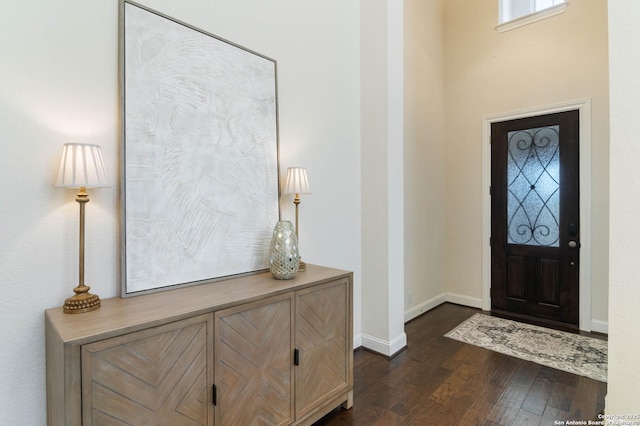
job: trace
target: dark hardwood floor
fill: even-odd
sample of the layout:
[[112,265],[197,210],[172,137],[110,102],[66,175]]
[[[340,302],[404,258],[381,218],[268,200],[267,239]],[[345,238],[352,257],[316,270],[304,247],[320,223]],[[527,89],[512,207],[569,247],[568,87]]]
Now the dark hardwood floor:
[[554,421],[581,420],[596,420],[603,407],[607,384],[452,340],[442,336],[479,310],[446,303],[406,324],[408,348],[390,360],[382,356],[363,350],[356,350],[354,357],[354,404],[351,410],[335,410],[316,423],[316,426],[329,425],[553,425]]

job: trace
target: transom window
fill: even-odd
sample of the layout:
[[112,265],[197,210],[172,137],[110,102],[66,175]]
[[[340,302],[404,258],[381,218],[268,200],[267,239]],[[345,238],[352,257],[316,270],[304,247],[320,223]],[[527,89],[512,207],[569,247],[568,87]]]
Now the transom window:
[[552,16],[563,13],[568,3],[567,0],[499,0],[499,24],[496,29],[500,32],[511,29],[537,21]]

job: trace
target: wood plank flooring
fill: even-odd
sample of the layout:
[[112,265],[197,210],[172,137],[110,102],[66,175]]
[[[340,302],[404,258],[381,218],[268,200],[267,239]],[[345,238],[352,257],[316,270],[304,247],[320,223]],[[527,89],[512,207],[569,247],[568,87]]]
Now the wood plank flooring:
[[597,415],[603,410],[607,384],[504,355],[443,337],[449,331],[480,310],[446,303],[407,324],[405,328],[408,339],[408,348],[390,360],[382,356],[363,350],[357,350],[354,356],[354,404],[351,410],[335,410],[316,423],[316,426],[333,425],[539,425],[553,425],[554,421],[581,420],[597,420]]

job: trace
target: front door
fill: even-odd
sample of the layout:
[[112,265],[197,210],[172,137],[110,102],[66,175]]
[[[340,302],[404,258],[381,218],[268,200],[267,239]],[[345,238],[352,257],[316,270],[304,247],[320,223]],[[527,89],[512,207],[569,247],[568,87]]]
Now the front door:
[[580,223],[579,218],[579,114],[577,110],[493,123],[491,128],[491,305],[494,312],[518,317],[533,318],[552,323],[561,323],[570,327],[578,328]]

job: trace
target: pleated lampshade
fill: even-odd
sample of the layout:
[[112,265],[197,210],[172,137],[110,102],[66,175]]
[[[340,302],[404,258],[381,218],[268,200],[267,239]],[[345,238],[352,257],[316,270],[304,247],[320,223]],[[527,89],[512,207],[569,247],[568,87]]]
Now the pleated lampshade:
[[106,170],[102,156],[100,146],[91,144],[68,143],[63,146],[63,151],[60,163],[56,185],[58,187],[74,188],[87,187],[108,187]]
[[307,176],[306,169],[301,167],[289,167],[287,171],[287,177],[284,194],[310,194],[310,190]]

